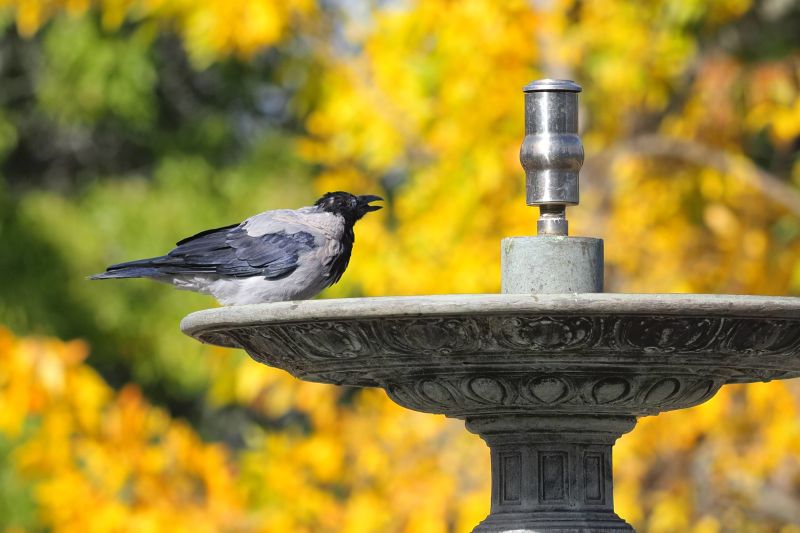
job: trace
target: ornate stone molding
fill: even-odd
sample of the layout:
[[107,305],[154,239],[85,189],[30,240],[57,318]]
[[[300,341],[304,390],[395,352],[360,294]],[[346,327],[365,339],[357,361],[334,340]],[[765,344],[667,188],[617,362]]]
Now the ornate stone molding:
[[[527,299],[512,295],[472,296],[381,299],[384,306],[365,308],[362,316],[339,315],[332,300],[295,303],[288,310],[284,304],[217,309],[193,314],[184,321],[184,330],[206,343],[245,348],[256,361],[283,368],[301,379],[350,385],[386,386],[412,370],[419,374],[481,371],[481,366],[547,376],[555,370],[565,372],[584,370],[614,374],[614,368],[647,368],[649,376],[704,376],[725,382],[767,381],[800,375],[800,362],[786,355],[800,350],[800,314],[783,299],[743,297],[708,297],[703,306],[674,295],[589,295],[566,300],[562,297]],[[320,315],[312,318],[308,313],[317,307]],[[475,304],[486,299],[484,308]]]
[[422,375],[410,376],[404,380],[382,384],[389,396],[397,403],[410,409],[460,418],[471,416],[535,412],[539,414],[619,414],[639,416],[696,405],[710,399],[725,382],[720,378],[660,372],[650,375],[641,375],[619,370],[599,369],[593,372],[578,372],[530,371],[522,373],[496,372],[468,373],[434,377]]

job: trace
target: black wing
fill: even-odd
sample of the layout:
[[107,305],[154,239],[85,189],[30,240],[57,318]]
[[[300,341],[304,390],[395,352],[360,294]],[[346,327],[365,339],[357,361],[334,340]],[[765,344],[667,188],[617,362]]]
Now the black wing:
[[160,261],[160,268],[164,273],[175,274],[210,273],[235,277],[263,276],[268,279],[279,279],[289,275],[297,268],[300,254],[315,249],[314,236],[307,232],[287,233],[283,230],[254,237],[249,235],[243,227],[237,226],[233,228],[222,228],[213,232],[204,232],[196,236],[179,242],[177,247]]
[[215,234],[222,233],[226,230],[238,227],[241,223],[235,223],[230,225],[212,229],[205,230],[189,237],[183,239],[177,242],[175,246],[180,246],[187,243],[191,241],[197,240],[205,236]]
[[233,225],[202,232],[178,242],[176,248],[164,256],[114,265],[108,268],[107,273],[94,277],[98,279],[114,277],[156,277],[162,275],[209,274],[236,277],[262,276],[271,280],[280,279],[289,275],[297,269],[300,254],[315,249],[314,236],[304,231],[289,233],[283,230],[258,236],[251,236],[239,225]]

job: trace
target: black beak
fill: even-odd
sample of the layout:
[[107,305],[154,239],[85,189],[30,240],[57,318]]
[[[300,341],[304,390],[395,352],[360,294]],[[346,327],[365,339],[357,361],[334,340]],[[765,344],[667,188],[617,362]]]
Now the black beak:
[[365,212],[369,212],[376,211],[382,208],[384,206],[374,205],[369,205],[370,202],[379,201],[384,201],[384,198],[374,195],[361,195],[357,197],[359,207]]

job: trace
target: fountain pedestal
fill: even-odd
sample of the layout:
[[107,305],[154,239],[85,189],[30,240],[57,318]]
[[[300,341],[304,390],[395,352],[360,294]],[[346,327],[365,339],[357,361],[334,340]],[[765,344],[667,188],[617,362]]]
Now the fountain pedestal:
[[511,531],[538,532],[565,532],[588,531],[631,532],[632,528],[613,511],[612,446],[619,436],[634,428],[635,417],[553,416],[526,415],[491,418],[467,418],[467,429],[480,435],[491,449],[492,477],[491,514],[473,531],[490,533]]

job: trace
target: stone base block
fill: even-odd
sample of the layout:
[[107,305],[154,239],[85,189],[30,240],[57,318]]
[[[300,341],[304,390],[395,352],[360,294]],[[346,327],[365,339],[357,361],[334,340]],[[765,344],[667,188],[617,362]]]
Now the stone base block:
[[503,239],[501,259],[502,271],[502,292],[516,294],[589,293],[599,293],[603,291],[603,241],[595,238],[556,236],[538,236],[536,237],[515,237]]
[[499,513],[490,515],[474,529],[472,533],[634,533],[633,528],[613,512],[577,512],[573,513],[557,512],[521,512],[519,513]]

